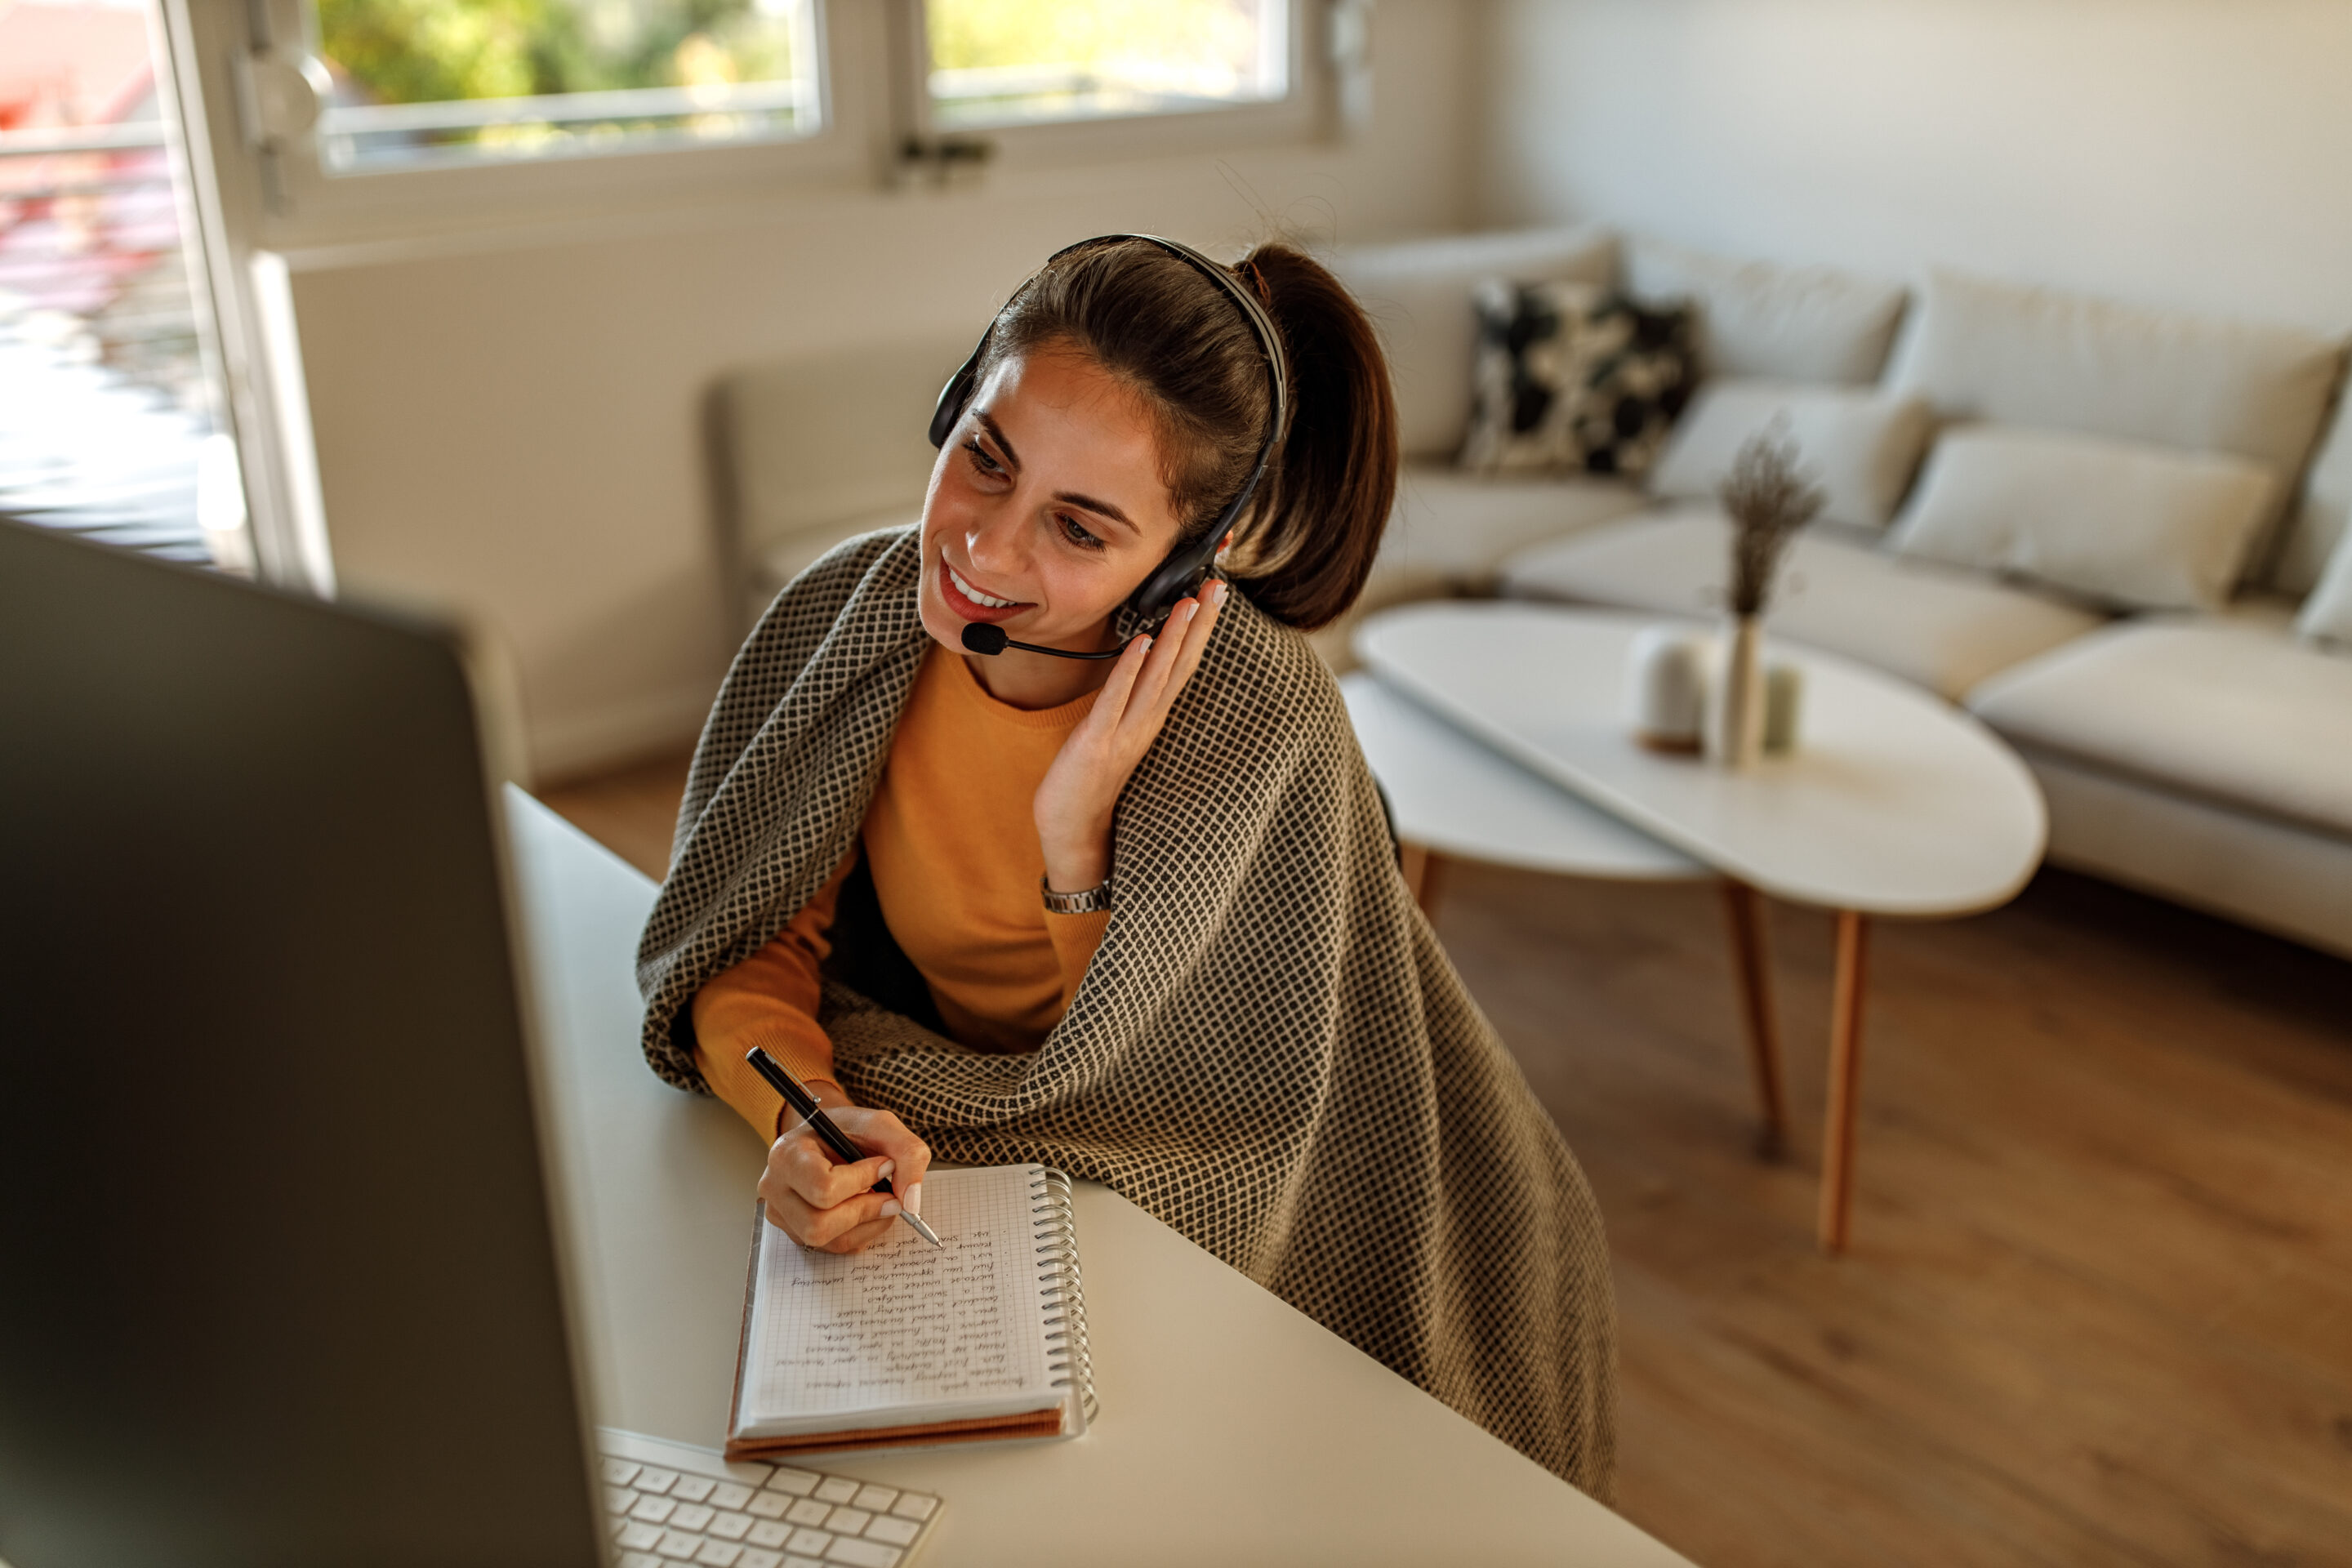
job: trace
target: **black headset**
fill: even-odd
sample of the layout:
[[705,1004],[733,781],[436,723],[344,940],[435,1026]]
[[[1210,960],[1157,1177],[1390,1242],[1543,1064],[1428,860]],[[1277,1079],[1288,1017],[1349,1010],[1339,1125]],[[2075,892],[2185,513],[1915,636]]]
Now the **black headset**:
[[[1232,299],[1252,328],[1265,355],[1273,414],[1248,479],[1207,531],[1195,542],[1179,545],[1144,581],[1127,603],[1131,613],[1147,624],[1159,622],[1174,605],[1201,587],[1222,542],[1250,501],[1286,427],[1288,374],[1281,337],[1264,304],[1231,271],[1202,252],[1181,243],[1152,235],[1119,234],[1097,237],[1056,251],[1046,266],[1087,247],[1135,239],[1154,245],[1200,271]],[[971,354],[947,382],[939,398],[928,431],[932,447],[943,447],[961,420],[977,387],[981,368],[993,336],[993,320]],[[972,650],[992,653],[1007,645],[998,628],[974,624],[966,633],[979,632],[996,647]]]

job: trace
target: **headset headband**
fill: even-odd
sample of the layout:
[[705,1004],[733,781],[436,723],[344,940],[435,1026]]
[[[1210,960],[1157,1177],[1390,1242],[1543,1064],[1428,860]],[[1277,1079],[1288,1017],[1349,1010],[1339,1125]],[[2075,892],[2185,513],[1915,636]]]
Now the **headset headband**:
[[[1156,235],[1115,234],[1093,237],[1055,251],[1045,265],[1094,246],[1137,240],[1153,245],[1193,268],[1233,300],[1256,336],[1266,362],[1272,415],[1247,480],[1202,539],[1179,546],[1139,586],[1129,604],[1146,621],[1158,621],[1176,603],[1200,585],[1225,536],[1250,502],[1287,426],[1287,365],[1281,335],[1265,304],[1231,270],[1192,247]],[[944,447],[975,393],[980,369],[993,337],[993,318],[975,349],[943,388],[931,417],[928,437],[935,448]]]

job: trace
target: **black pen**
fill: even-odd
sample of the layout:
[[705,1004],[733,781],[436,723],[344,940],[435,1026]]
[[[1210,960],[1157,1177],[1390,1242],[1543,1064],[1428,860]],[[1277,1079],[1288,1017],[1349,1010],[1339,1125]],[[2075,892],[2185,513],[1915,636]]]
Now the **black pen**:
[[[855,1163],[868,1157],[824,1113],[817,1100],[793,1077],[762,1049],[755,1047],[747,1053],[745,1060],[787,1100],[834,1153],[845,1163]],[[920,1217],[902,1205],[898,1216],[935,1247],[943,1247],[943,1243]],[[873,1185],[872,1192],[894,1194],[892,1182],[887,1177]]]

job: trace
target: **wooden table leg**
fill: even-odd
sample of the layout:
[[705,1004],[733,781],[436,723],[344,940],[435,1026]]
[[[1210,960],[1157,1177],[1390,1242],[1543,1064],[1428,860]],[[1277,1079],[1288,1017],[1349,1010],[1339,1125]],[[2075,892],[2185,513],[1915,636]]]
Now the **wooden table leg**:
[[1757,889],[1732,878],[1722,882],[1730,931],[1732,952],[1738,984],[1740,1008],[1763,1118],[1757,1145],[1760,1158],[1779,1158],[1785,1147],[1786,1121],[1765,911]]
[[1423,847],[1408,841],[1400,845],[1400,868],[1409,890],[1427,918],[1434,921],[1443,888],[1445,861],[1444,857]]
[[1819,1238],[1823,1250],[1833,1255],[1846,1250],[1850,1235],[1854,1136],[1862,1045],[1862,1023],[1866,987],[1866,917],[1850,910],[1836,913],[1836,957],[1822,1187],[1820,1192]]

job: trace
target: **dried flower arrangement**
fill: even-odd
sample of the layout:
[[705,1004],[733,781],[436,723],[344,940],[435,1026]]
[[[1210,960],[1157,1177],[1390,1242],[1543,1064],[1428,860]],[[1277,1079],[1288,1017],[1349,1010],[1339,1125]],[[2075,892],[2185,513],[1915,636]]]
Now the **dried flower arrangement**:
[[1733,523],[1731,584],[1727,608],[1742,617],[1760,616],[1769,600],[1774,574],[1790,539],[1820,512],[1826,500],[1822,489],[1805,481],[1798,468],[1798,449],[1779,421],[1741,446],[1718,494]]

